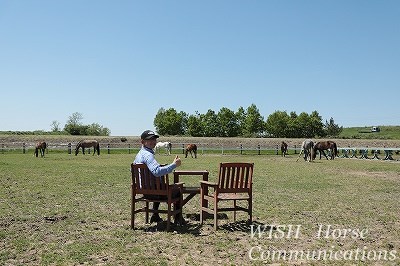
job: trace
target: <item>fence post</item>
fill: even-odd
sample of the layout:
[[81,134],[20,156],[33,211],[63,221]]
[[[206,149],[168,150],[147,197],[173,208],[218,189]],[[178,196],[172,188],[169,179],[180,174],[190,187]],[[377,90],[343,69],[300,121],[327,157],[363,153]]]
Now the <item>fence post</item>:
[[258,155],[260,155],[260,145],[259,143],[257,147],[258,151]]
[[276,155],[280,154],[278,152],[278,145],[276,145]]
[[296,144],[295,146],[294,144],[295,154],[297,154]]
[[131,152],[130,148],[131,148],[129,143],[128,145],[128,154],[132,153]]
[[185,154],[184,142],[183,144],[182,142],[182,154]]
[[27,153],[26,152],[26,145],[27,144],[23,143],[23,154]]
[[71,154],[72,152],[71,147],[72,147],[70,142],[69,144],[68,142],[68,154]]
[[240,144],[240,152],[241,156],[243,152],[243,146],[244,145]]
[[109,155],[110,153],[110,144],[107,144],[107,151]]
[[3,155],[4,153],[4,143],[2,143],[2,149],[1,147],[2,153]]

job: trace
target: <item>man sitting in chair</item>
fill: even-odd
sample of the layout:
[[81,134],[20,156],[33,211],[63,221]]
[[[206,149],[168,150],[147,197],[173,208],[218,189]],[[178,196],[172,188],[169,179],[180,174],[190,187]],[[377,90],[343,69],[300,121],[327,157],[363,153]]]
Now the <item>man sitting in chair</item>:
[[[181,160],[177,155],[174,160],[171,164],[162,166],[157,162],[155,158],[154,149],[156,145],[158,136],[154,132],[150,130],[145,130],[141,135],[141,139],[142,147],[139,151],[135,158],[134,163],[136,164],[141,163],[146,164],[148,168],[154,176],[159,177],[171,173],[173,170],[181,165]],[[161,222],[162,220],[158,213],[154,213],[150,219],[150,223],[157,222]],[[157,197],[157,199],[161,199],[159,195],[148,195],[144,197],[151,199],[156,199],[153,197]],[[158,210],[160,202],[153,202],[153,210]],[[181,217],[175,217],[175,223],[181,220],[184,224],[184,219]],[[176,208],[180,208],[182,206],[176,206]]]

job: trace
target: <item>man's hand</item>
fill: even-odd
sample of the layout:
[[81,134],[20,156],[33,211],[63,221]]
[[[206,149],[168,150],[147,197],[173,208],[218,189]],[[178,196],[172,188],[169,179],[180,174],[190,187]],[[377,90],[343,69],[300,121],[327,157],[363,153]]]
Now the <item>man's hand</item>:
[[174,163],[175,163],[178,168],[181,164],[181,160],[178,156],[177,154],[173,162]]

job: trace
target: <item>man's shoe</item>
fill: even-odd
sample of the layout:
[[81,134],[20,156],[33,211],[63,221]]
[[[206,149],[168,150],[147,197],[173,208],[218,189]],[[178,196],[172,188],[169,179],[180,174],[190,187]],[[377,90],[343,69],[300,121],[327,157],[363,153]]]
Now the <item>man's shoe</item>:
[[152,215],[152,216],[150,220],[150,223],[154,223],[154,222],[158,223],[163,221],[161,217],[157,214],[156,214]]
[[188,224],[187,223],[187,222],[183,217],[182,215],[177,215],[179,216],[175,217],[174,221],[176,225],[180,225],[180,226]]

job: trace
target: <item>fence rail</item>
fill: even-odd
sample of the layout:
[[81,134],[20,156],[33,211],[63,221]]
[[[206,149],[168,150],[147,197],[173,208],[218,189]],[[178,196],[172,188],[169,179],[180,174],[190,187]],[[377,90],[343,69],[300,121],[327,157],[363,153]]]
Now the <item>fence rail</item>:
[[[386,160],[400,160],[400,148],[386,147],[338,147],[339,158],[379,159]],[[238,146],[216,146],[210,147],[205,143],[196,143],[200,154],[214,153],[227,154],[239,154],[243,155],[247,154],[266,155],[281,155],[280,146],[263,146],[259,145],[253,146],[245,146],[241,144]],[[109,154],[116,153],[122,153],[126,152],[129,154],[136,152],[141,148],[141,144],[137,143],[100,143],[101,153],[105,153]],[[36,144],[21,142],[11,142],[9,143],[0,143],[0,154],[11,152],[33,153]],[[68,154],[74,154],[76,143],[51,143],[46,150],[46,153],[53,152],[65,152]],[[177,154],[185,154],[185,148],[188,143],[173,143],[172,148],[172,153]],[[298,154],[300,151],[300,147],[296,146],[288,147],[288,154]],[[157,154],[165,154],[165,151],[161,150],[157,151]],[[87,153],[91,152],[91,148],[86,148]]]

